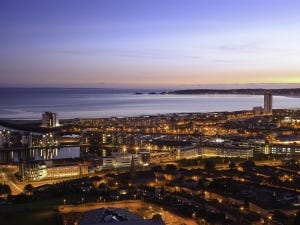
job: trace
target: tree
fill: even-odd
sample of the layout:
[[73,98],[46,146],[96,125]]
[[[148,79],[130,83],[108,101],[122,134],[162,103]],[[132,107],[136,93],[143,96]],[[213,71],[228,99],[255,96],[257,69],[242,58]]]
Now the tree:
[[162,170],[162,167],[159,165],[152,167],[152,171],[155,172],[162,172],[163,168]]
[[229,169],[234,170],[232,169],[236,169],[236,165],[235,162],[231,161],[229,164]]
[[32,194],[34,190],[34,188],[32,184],[27,184],[24,188],[24,192],[28,194]]
[[244,162],[240,164],[243,168],[244,169],[252,169],[256,166],[255,165],[254,161],[250,160],[248,160],[244,161]]
[[215,162],[213,160],[209,159],[205,159],[204,162],[204,168],[208,171],[213,171],[215,168]]
[[6,195],[11,194],[11,189],[10,189],[9,185],[5,184],[0,184],[0,195]]
[[102,178],[98,176],[94,176],[89,179],[93,182],[96,182],[101,181]]
[[166,169],[165,169],[167,173],[172,173],[176,172],[177,169],[176,165],[172,164],[167,164],[166,167]]

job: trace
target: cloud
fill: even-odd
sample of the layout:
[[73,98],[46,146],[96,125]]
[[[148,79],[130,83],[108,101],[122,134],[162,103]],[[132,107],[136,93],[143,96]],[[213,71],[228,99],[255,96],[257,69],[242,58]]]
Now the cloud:
[[247,62],[243,60],[233,59],[212,59],[208,61],[214,64],[227,64],[232,65],[236,64],[240,65],[242,63],[249,63],[249,61],[247,61]]
[[167,50],[146,50],[148,49],[142,50],[137,50],[115,49],[108,49],[102,48],[104,49],[76,49],[62,50],[52,51],[51,49],[50,53],[67,55],[90,56],[104,56],[102,57],[109,56],[127,58],[134,58],[141,59],[139,58],[161,59],[187,59],[196,60],[203,59],[203,57],[199,55],[186,54],[179,51],[174,51],[174,52]]
[[273,46],[270,47],[270,42],[272,41],[260,40],[256,40],[258,41],[254,41],[242,43],[232,43],[221,45],[216,47],[217,50],[230,52],[247,53],[267,52],[273,53],[275,52],[277,53],[279,52],[300,53],[294,49],[291,52],[291,49],[284,49]]

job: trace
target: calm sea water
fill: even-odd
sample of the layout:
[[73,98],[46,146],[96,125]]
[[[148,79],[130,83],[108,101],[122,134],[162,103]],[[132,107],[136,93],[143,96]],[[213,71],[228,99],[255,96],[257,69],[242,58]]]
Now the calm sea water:
[[[48,111],[58,112],[60,118],[90,118],[120,116],[130,116],[159,114],[189,112],[212,112],[225,111],[248,110],[255,106],[263,106],[263,96],[239,95],[155,95],[147,94],[154,90],[134,90],[112,89],[56,89],[52,88],[40,89],[23,89],[5,88],[0,90],[0,118],[21,119],[40,119],[43,112]],[[300,108],[300,99],[298,98],[279,96],[274,96],[273,104],[274,108]],[[142,92],[142,95],[136,95],[135,92]],[[157,92],[163,91],[159,89]]]

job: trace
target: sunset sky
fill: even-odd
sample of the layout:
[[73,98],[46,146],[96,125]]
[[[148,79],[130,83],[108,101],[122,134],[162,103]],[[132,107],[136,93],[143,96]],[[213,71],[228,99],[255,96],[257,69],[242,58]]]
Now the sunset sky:
[[0,87],[175,87],[179,86],[190,87],[201,87],[211,84],[288,83],[300,84],[300,0],[80,0],[35,0],[0,0]]

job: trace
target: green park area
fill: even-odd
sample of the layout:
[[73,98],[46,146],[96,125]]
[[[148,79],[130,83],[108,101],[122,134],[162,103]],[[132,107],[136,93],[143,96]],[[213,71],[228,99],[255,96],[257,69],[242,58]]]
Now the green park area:
[[0,206],[0,218],[1,224],[10,225],[19,225],[23,224],[38,225],[42,224],[45,225],[51,225],[60,224],[58,215],[57,210],[58,199],[53,199],[51,200],[34,202],[32,203],[21,204],[3,205]]

